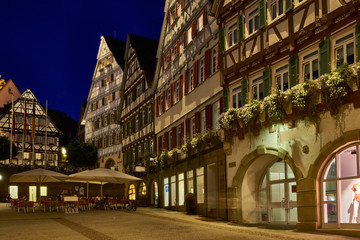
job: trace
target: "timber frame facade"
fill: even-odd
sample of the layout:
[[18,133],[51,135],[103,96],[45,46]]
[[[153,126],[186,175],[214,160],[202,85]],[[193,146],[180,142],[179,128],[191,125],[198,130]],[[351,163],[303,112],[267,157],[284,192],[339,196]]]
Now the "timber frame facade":
[[189,145],[192,139],[196,140],[210,135],[216,138],[218,131],[217,119],[222,111],[222,88],[220,84],[220,73],[218,69],[218,43],[219,37],[216,19],[209,14],[213,1],[201,0],[166,0],[165,5],[165,13],[157,56],[158,60],[154,84],[156,113],[155,118],[155,129],[157,140],[157,155],[155,163],[158,174],[157,181],[159,188],[159,206],[178,211],[186,211],[185,201],[192,198],[195,202],[196,214],[226,219],[225,182],[225,155],[220,141],[215,144],[202,145],[190,151],[181,150],[182,146]]
[[[343,119],[334,120],[334,113],[327,109],[329,103],[323,96],[316,104],[320,117],[316,124],[309,124],[294,113],[286,112],[286,121],[270,125],[267,114],[262,123],[254,123],[254,129],[240,129],[237,137],[228,137],[233,144],[223,144],[226,155],[227,188],[228,208],[229,219],[241,223],[270,225],[274,224],[293,225],[302,230],[329,229],[359,229],[356,209],[351,207],[352,185],[359,180],[358,173],[348,174],[345,166],[353,166],[350,162],[358,158],[359,132],[359,91],[358,86],[353,88],[347,88],[348,95],[339,105]],[[360,1],[326,0],[258,0],[233,1],[229,0],[215,0],[211,11],[217,18],[220,35],[219,43],[220,55],[221,83],[223,87],[224,111],[231,108],[241,109],[256,100],[261,101],[280,92],[289,90],[310,80],[319,81],[324,74],[328,74],[346,64],[356,69],[360,60]]]
[[82,119],[82,125],[85,125],[85,142],[91,143],[98,148],[98,158],[97,167],[118,168],[120,172],[123,166],[121,150],[121,140],[120,127],[117,122],[121,94],[120,93],[121,83],[123,78],[125,42],[102,35],[98,52],[96,65],[84,115]]
[[0,116],[0,133],[4,134],[10,138],[13,134],[13,142],[18,150],[18,155],[13,157],[10,162],[17,165],[38,165],[43,166],[47,165],[52,166],[58,166],[59,146],[59,137],[61,133],[60,131],[46,114],[46,110],[42,107],[34,95],[28,88],[14,103],[14,118],[12,118],[12,108],[10,103],[5,113]]
[[124,163],[124,172],[144,179],[144,182],[139,182],[135,187],[134,183],[130,185],[127,193],[130,199],[136,199],[139,205],[146,206],[150,204],[150,194],[147,192],[152,188],[150,178],[150,158],[154,157],[155,138],[154,123],[154,97],[151,86],[152,87],[156,62],[156,52],[158,44],[158,40],[131,34],[127,34],[127,38],[124,58],[125,60],[125,67],[121,89],[122,97],[120,104],[120,125],[122,129],[122,148]]

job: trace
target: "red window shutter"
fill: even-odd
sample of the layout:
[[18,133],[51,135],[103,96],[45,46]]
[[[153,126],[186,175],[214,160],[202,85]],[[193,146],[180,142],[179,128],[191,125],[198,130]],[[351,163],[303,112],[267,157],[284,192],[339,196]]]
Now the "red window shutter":
[[196,37],[197,33],[197,23],[196,19],[195,19],[192,24],[192,38],[194,39]]
[[174,104],[174,83],[172,83],[170,87],[172,88],[170,88],[171,96],[170,98],[171,106],[175,105]]
[[205,6],[205,9],[203,11],[203,27],[205,27],[207,23],[207,10]]
[[190,120],[191,119],[187,118],[185,124],[186,122],[186,138],[189,138],[190,136]]
[[183,96],[183,75],[181,75],[179,81],[179,100],[181,100]]
[[159,136],[158,139],[158,154],[160,154],[162,149],[161,148],[162,136]]
[[162,98],[163,96],[162,105],[162,112],[165,112],[166,108],[166,92],[164,89],[163,91]]
[[196,112],[195,115],[195,134],[198,134],[200,131],[200,112]]
[[188,93],[189,89],[188,83],[189,75],[188,77],[189,73],[189,72],[187,69],[185,72],[185,95]]
[[210,49],[208,49],[205,53],[205,71],[204,75],[205,74],[204,76],[206,80],[210,75]]
[[183,40],[184,50],[186,48],[187,44],[187,31],[186,29],[183,33]]
[[164,135],[164,149],[165,151],[168,150],[168,139],[169,135],[168,137],[168,132],[165,132]]
[[220,103],[220,113],[223,113],[223,97],[221,97],[219,101]]
[[180,53],[180,39],[178,39],[176,43],[176,55],[179,55]]
[[196,88],[198,84],[198,62],[197,60],[194,64],[193,75],[194,73],[193,78],[193,82],[194,80],[193,84],[194,88]]
[[185,0],[181,0],[181,10],[183,10],[185,5]]
[[177,19],[178,15],[178,2],[176,2],[175,5],[175,16]]
[[207,130],[211,130],[212,128],[212,105],[210,104],[205,107],[206,121],[206,128]]
[[172,130],[171,134],[172,132],[171,144],[172,144],[171,148],[174,149],[176,146],[176,127],[173,127]]
[[182,122],[180,128],[180,145],[182,146],[184,143],[184,122]]
[[158,118],[159,114],[160,110],[159,112],[160,109],[159,108],[159,102],[160,98],[159,100],[160,96],[159,95],[156,99],[156,115]]

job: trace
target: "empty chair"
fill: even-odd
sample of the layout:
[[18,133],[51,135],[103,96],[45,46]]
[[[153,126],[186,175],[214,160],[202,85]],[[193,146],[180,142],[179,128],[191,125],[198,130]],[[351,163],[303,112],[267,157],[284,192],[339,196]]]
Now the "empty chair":
[[27,207],[27,212],[29,212],[29,208],[33,208],[33,212],[34,212],[35,206],[34,202],[30,201],[27,203],[26,209]]
[[23,201],[19,201],[17,205],[18,213],[22,207],[23,211],[24,210],[25,213],[26,211],[25,202]]
[[46,200],[44,201],[43,202],[44,212],[46,212],[46,208],[48,208],[51,213],[51,202],[47,200]]

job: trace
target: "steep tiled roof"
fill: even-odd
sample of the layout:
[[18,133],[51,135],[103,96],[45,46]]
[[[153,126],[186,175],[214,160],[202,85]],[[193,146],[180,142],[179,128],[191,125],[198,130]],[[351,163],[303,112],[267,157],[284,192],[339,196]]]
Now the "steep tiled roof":
[[129,37],[131,46],[135,51],[141,68],[145,73],[146,78],[152,82],[154,76],[157,60],[156,61],[156,56],[158,44],[158,40],[153,39],[141,36],[134,35],[129,33]]
[[125,53],[125,49],[126,43],[123,41],[109,37],[105,36],[103,36],[110,50],[113,54],[117,63],[120,65],[123,70],[124,70],[125,62],[124,57]]

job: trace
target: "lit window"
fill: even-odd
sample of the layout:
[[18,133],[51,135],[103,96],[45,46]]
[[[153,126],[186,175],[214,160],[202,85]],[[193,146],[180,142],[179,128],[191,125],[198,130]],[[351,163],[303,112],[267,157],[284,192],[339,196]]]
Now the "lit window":
[[40,196],[42,197],[46,197],[47,195],[47,187],[45,186],[41,186],[40,189]]
[[187,32],[187,43],[190,43],[192,40],[192,27],[190,27]]
[[185,189],[184,180],[184,173],[180,173],[179,175],[178,173],[178,188],[179,204],[178,202],[179,206],[185,205],[184,204]]
[[319,76],[319,67],[318,54],[318,50],[315,51],[303,57],[303,62],[302,69],[304,83],[305,82],[309,80],[314,80],[318,78]]
[[176,206],[176,176],[174,175],[175,176],[171,176],[171,206]]
[[129,200],[136,200],[136,197],[135,186],[136,185],[132,184],[129,186],[128,195]]
[[237,23],[236,23],[232,25],[228,28],[227,34],[228,40],[227,38],[228,42],[228,46],[229,48],[238,42]]
[[355,62],[354,47],[354,34],[352,33],[339,39],[335,41],[335,64],[336,68],[340,66],[344,63],[346,63],[350,65],[354,63]]
[[204,25],[203,27],[203,14],[201,15],[200,16],[198,20],[198,28],[199,32],[203,29]]
[[197,192],[197,203],[204,203],[204,167],[201,167],[196,169],[196,174]]
[[169,206],[169,180],[168,178],[164,178],[164,206],[167,207]]
[[187,193],[194,193],[194,183],[193,174],[193,170],[189,170],[191,171],[187,171]]
[[257,100],[262,100],[264,98],[263,93],[263,80],[262,76],[258,78],[257,78],[252,81],[252,99]]
[[289,87],[289,80],[288,65],[283,66],[275,70],[275,79],[278,91],[279,90],[286,91]]
[[146,196],[146,186],[144,182],[141,182],[139,186],[138,193],[139,197],[143,197]]

